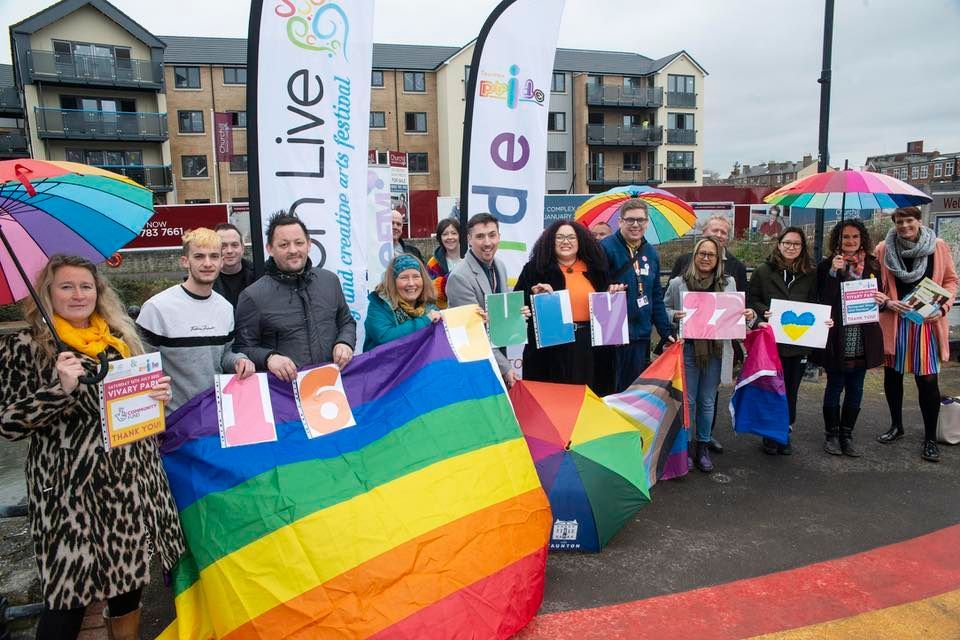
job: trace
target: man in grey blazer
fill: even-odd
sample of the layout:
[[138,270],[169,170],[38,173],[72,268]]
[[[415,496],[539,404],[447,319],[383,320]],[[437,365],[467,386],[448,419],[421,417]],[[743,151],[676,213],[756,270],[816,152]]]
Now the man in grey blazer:
[[[467,224],[468,252],[449,274],[446,285],[446,293],[450,307],[472,304],[478,304],[481,309],[486,309],[486,295],[492,293],[504,293],[509,292],[505,267],[495,256],[500,242],[499,224],[496,218],[488,213],[478,213],[471,217]],[[508,388],[514,384],[516,377],[511,364],[503,351],[494,348],[493,352],[504,380]]]

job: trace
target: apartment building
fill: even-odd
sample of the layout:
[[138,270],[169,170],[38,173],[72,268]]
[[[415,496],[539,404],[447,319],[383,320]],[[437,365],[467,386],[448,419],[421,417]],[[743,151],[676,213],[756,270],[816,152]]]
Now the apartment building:
[[867,170],[883,173],[907,182],[916,187],[929,192],[932,188],[947,186],[960,180],[960,152],[946,153],[942,154],[938,151],[923,151],[924,141],[908,142],[906,152],[900,152],[867,157],[865,166]]
[[757,165],[753,165],[736,163],[728,178],[723,180],[723,184],[739,186],[760,186],[779,187],[798,179],[816,173],[817,164],[813,156],[808,154],[799,161],[777,161],[773,160]]
[[25,132],[23,117],[23,109],[21,104],[20,95],[15,86],[12,65],[0,65],[0,160],[28,157],[29,153]]
[[157,203],[166,203],[173,188],[167,126],[165,87],[163,75],[163,42],[105,0],[64,0],[10,27],[14,82],[22,110],[25,136],[32,158],[73,161],[104,167],[127,176],[152,189]]

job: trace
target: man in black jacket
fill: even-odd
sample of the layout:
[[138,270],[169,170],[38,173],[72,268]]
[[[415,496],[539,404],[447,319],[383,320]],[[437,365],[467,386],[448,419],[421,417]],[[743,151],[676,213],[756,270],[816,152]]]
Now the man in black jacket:
[[[734,279],[737,291],[747,293],[748,282],[746,266],[731,253],[726,251],[726,245],[732,230],[730,219],[722,215],[714,215],[708,219],[701,234],[716,239],[720,245],[724,261],[724,274]],[[675,262],[670,274],[670,280],[685,273],[692,259],[692,252],[679,257]],[[712,437],[708,447],[713,452],[722,453],[723,448],[720,442]],[[734,346],[735,354],[739,353],[739,344],[735,342]],[[714,415],[714,427],[716,421],[717,411]]]
[[411,244],[405,244],[402,238],[403,232],[403,228],[405,221],[404,216],[400,211],[392,210],[392,233],[394,245],[394,251],[395,255],[406,254],[414,256],[425,266],[426,262],[417,247]]
[[253,264],[243,257],[244,247],[239,229],[235,225],[228,223],[220,223],[214,229],[221,239],[221,250],[222,264],[220,274],[214,283],[213,290],[228,300],[232,306],[236,308],[240,293],[256,280]]
[[244,353],[255,363],[259,371],[267,370],[286,382],[294,381],[298,368],[305,365],[332,362],[342,368],[352,359],[356,338],[356,323],[346,302],[339,279],[330,271],[312,267],[309,257],[310,243],[306,227],[298,217],[282,211],[271,218],[267,231],[267,248],[270,256],[265,265],[265,275],[241,292],[237,307],[235,351]]

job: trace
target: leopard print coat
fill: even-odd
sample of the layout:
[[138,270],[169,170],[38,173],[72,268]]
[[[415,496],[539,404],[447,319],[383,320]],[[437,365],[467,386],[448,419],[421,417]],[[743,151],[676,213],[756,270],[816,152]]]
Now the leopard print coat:
[[[13,440],[31,438],[25,466],[30,524],[46,607],[53,609],[77,608],[145,586],[149,581],[148,567],[151,556],[157,552],[164,568],[170,569],[184,549],[178,516],[153,437],[105,452],[101,438],[98,386],[81,384],[71,395],[65,393],[56,374],[54,360],[42,351],[28,330],[0,338],[0,437]],[[80,356],[91,373],[97,363],[85,356]],[[112,359],[121,357],[112,351]]]

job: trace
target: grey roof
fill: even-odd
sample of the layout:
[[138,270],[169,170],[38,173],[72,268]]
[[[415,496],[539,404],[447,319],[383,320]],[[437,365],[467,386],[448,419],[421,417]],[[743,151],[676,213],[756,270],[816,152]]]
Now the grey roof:
[[[699,67],[698,63],[683,50],[656,60],[635,53],[570,49],[557,49],[554,68],[560,71],[578,71],[602,74],[633,75],[646,75],[656,72],[682,54],[686,54]],[[160,36],[167,45],[163,60],[168,64],[246,65],[246,38],[234,38],[176,36]],[[435,70],[464,47],[452,46],[417,45],[375,43],[373,49],[373,69]]]
[[0,88],[14,87],[15,85],[13,70],[12,65],[6,64],[0,64]]
[[10,30],[16,33],[31,34],[49,25],[54,23],[84,6],[91,6],[115,22],[150,47],[163,47],[163,43],[155,36],[127,15],[106,0],[61,0],[61,1],[34,14],[11,26]]

